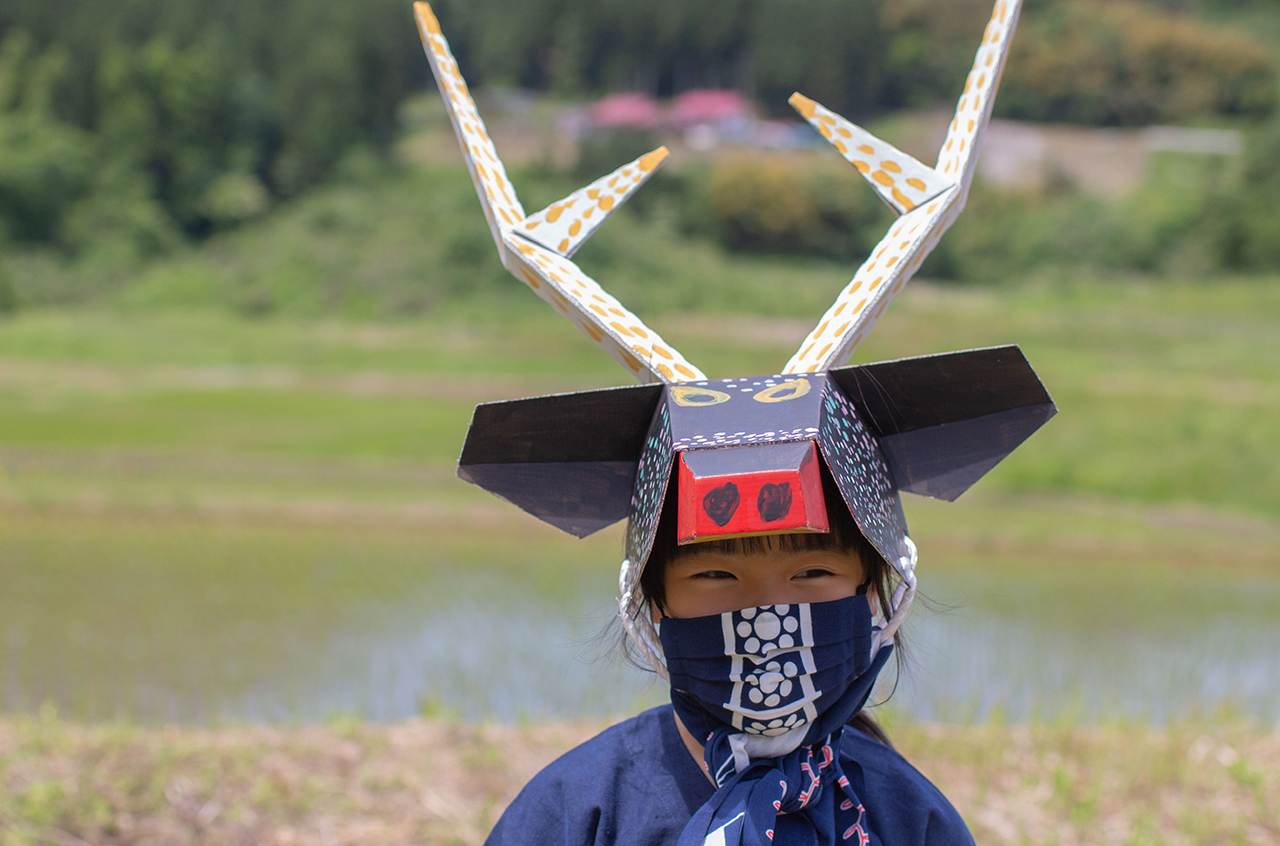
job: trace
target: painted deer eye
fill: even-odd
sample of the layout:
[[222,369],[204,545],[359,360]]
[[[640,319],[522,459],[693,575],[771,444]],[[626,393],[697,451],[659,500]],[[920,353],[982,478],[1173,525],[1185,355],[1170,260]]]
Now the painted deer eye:
[[785,402],[805,396],[811,390],[811,384],[807,379],[799,378],[768,388],[753,395],[755,401],[763,403],[776,403]]
[[670,388],[670,394],[677,404],[684,407],[698,407],[718,405],[727,402],[731,399],[730,394],[706,388],[684,385],[677,385]]

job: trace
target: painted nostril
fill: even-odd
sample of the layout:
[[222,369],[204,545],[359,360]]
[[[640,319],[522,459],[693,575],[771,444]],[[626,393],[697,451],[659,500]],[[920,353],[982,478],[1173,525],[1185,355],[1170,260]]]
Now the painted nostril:
[[761,487],[757,502],[757,507],[761,517],[766,522],[772,522],[780,520],[787,516],[792,506],[792,495],[790,483],[785,482],[778,484],[766,484]]
[[721,527],[726,526],[732,519],[740,502],[740,495],[737,486],[733,483],[727,483],[711,490],[703,499],[703,509],[715,524]]

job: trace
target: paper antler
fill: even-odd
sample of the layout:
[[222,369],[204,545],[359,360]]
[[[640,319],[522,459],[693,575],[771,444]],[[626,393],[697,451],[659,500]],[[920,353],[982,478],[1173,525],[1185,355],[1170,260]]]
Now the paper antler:
[[625,201],[668,158],[666,147],[660,148],[537,213],[527,216],[518,199],[428,2],[415,2],[414,11],[425,51],[443,97],[504,266],[643,382],[679,382],[707,378],[569,259],[610,213]]
[[978,152],[991,110],[1020,10],[1022,0],[997,0],[936,165],[929,167],[798,93],[791,98],[792,105],[862,173],[885,201],[901,215],[782,372],[790,374],[827,370],[847,363],[856,348],[964,208],[976,165]]

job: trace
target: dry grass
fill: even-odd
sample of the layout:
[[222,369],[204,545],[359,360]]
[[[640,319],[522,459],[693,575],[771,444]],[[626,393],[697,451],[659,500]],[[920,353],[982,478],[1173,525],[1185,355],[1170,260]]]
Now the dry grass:
[[593,733],[599,726],[480,726],[444,721],[414,721],[390,727],[353,722],[288,729],[253,727],[212,730],[72,726],[53,720],[10,720],[0,723],[0,844],[298,844],[479,844],[504,807],[531,775],[566,749]]
[[[56,719],[10,719],[0,722],[0,844],[59,844],[477,844],[525,780],[557,755],[597,731],[598,725],[493,726],[425,719],[386,727],[353,722],[285,729],[257,727],[206,730],[67,725]],[[1213,725],[1073,727],[937,726],[895,721],[892,730],[902,751],[951,798],[969,822],[979,843],[1051,844],[1280,844],[1280,734],[1237,724]]]
[[1175,725],[1161,730],[1132,725],[1097,727],[994,726],[968,727],[906,724],[893,728],[896,742],[909,759],[942,789],[967,819],[978,843],[1085,845],[1089,844],[1187,844],[1280,844],[1280,731],[1264,732],[1239,725]]

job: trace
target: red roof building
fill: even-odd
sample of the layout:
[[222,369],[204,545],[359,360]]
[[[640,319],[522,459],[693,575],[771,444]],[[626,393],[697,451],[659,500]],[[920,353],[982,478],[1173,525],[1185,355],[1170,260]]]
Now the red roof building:
[[675,97],[673,103],[669,119],[672,124],[683,127],[699,124],[722,124],[734,122],[755,120],[755,112],[752,102],[736,90],[704,89],[692,89]]
[[656,101],[651,95],[643,93],[620,93],[607,96],[593,104],[590,109],[590,120],[592,125],[598,127],[625,127],[651,129],[659,124],[661,117],[660,109]]

